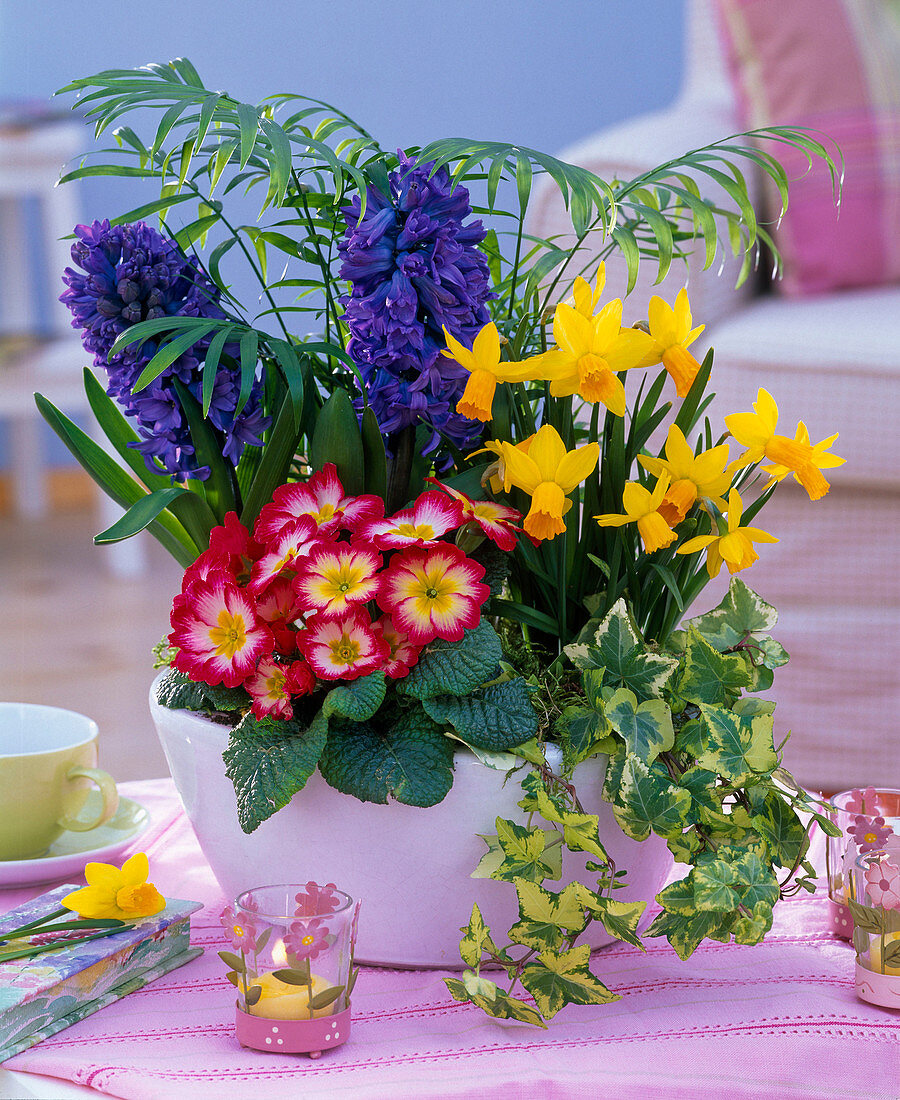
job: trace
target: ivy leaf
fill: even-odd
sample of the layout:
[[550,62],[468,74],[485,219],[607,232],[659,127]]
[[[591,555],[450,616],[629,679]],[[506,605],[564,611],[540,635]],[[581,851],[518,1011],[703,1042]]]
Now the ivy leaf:
[[678,682],[677,691],[682,698],[694,703],[723,704],[731,697],[739,696],[742,689],[750,684],[751,679],[741,655],[723,655],[704,638],[694,626],[688,632],[684,662]]
[[707,751],[700,754],[697,761],[700,766],[716,772],[734,785],[744,785],[756,777],[770,775],[778,765],[773,740],[773,719],[771,714],[752,716],[742,715],[707,704],[699,704],[706,727],[708,744]]
[[690,915],[664,910],[655,919],[644,935],[651,937],[665,936],[680,958],[685,961],[706,937],[726,942],[730,939],[730,930],[735,921],[734,913],[724,914],[712,911],[696,912]]
[[496,954],[496,948],[490,936],[490,931],[485,924],[477,904],[474,904],[468,925],[460,930],[464,934],[459,947],[461,959],[468,967],[477,967],[481,961],[482,955],[486,950],[489,954]]
[[564,932],[579,933],[585,928],[586,920],[583,907],[579,899],[578,883],[569,883],[559,894],[544,890],[538,883],[520,880],[515,883],[519,902],[520,919],[509,931],[510,940],[541,950],[547,947],[559,947],[566,937]]
[[553,802],[544,790],[540,788],[535,792],[536,810],[548,821],[563,825],[563,838],[566,845],[570,850],[588,852],[606,863],[609,857],[599,840],[599,819],[597,815],[592,815],[561,808]]
[[377,730],[367,723],[352,723],[330,730],[319,770],[330,785],[361,800],[386,804],[391,797],[404,804],[425,807],[442,801],[452,784],[453,744],[419,706],[399,715],[393,724]]
[[565,707],[558,723],[562,741],[565,766],[572,768],[591,756],[601,753],[611,754],[615,751],[616,743],[609,735],[611,726],[603,713],[591,707],[572,705]]
[[754,945],[760,943],[771,928],[773,921],[773,908],[763,903],[752,908],[749,916],[742,913],[738,915],[731,928],[735,943],[743,945]]
[[452,726],[463,740],[475,747],[493,751],[504,751],[534,738],[538,732],[538,720],[524,681],[519,677],[460,696],[443,695],[425,699],[423,703],[425,710],[435,721]]
[[234,784],[239,822],[244,833],[251,833],[265,820],[287,804],[295,794],[302,789],[315,769],[325,746],[327,734],[327,722],[318,715],[308,730],[303,730],[297,721],[271,718],[258,719],[248,713],[231,732],[228,746],[223,754],[227,775]]
[[733,912],[741,902],[741,896],[735,888],[739,882],[738,871],[729,861],[714,859],[695,867],[692,876],[694,888],[694,900],[696,908],[701,911]]
[[667,704],[661,699],[651,699],[638,704],[635,694],[626,689],[618,689],[605,703],[605,714],[611,725],[624,739],[628,752],[638,757],[647,764],[652,764],[659,754],[672,748],[674,744],[674,731],[671,712]]
[[[475,878],[491,878],[503,880],[505,876],[498,873],[506,855],[496,835],[477,834],[485,843],[488,849],[484,854],[470,877]],[[541,830],[544,834],[544,846],[540,857],[543,864],[550,868],[550,872],[543,877],[555,880],[562,876],[562,845],[555,843],[548,847],[548,842],[556,839],[558,835],[555,830]]]
[[746,639],[766,636],[777,622],[777,610],[752,591],[739,577],[734,576],[731,580],[727,593],[716,608],[684,624],[689,629],[693,626],[712,645],[721,652],[732,649]]
[[542,1015],[550,1019],[567,1004],[604,1004],[620,999],[619,995],[612,992],[592,974],[589,968],[590,948],[586,943],[561,954],[551,951],[542,951],[537,962],[530,963],[522,970],[521,982],[532,995]]
[[533,1006],[519,999],[515,998],[495,987],[495,993],[493,997],[469,993],[464,982],[454,978],[443,978],[444,982],[453,998],[457,1001],[472,1003],[494,1018],[507,1019],[514,1019],[546,1029],[547,1025]]
[[644,840],[652,830],[662,837],[674,837],[683,832],[691,806],[691,797],[689,792],[673,785],[664,769],[654,764],[649,768],[636,756],[628,753],[622,772],[619,796],[620,804],[614,805],[614,815],[622,830],[636,840]]
[[612,687],[623,686],[630,689],[641,700],[659,696],[678,665],[677,659],[647,652],[633,627],[624,600],[619,599],[598,628],[592,643],[576,643],[565,647],[565,652],[579,669],[604,669],[604,684]]
[[336,714],[356,722],[363,722],[372,717],[381,705],[386,693],[385,673],[380,670],[331,689],[326,696],[322,705],[322,711],[326,718]]
[[608,933],[618,939],[644,950],[643,944],[637,933],[637,925],[646,907],[646,901],[628,902],[620,901],[595,893],[581,883],[575,883],[580,903],[586,908],[601,922]]
[[755,813],[750,817],[750,823],[765,842],[773,863],[785,868],[793,867],[810,845],[806,829],[789,803],[775,790],[769,790]]
[[459,642],[450,642],[437,638],[423,649],[416,664],[405,678],[397,682],[398,691],[422,700],[449,694],[460,696],[473,691],[494,678],[502,658],[502,648],[499,637],[489,623],[482,619],[476,627],[468,631]]
[[602,797],[604,801],[620,806],[624,804],[621,796],[622,780],[625,764],[629,754],[624,743],[619,743],[614,753],[610,755],[602,789]]
[[504,854],[503,860],[490,877],[505,881],[514,881],[521,878],[535,883],[552,876],[555,869],[549,861],[543,858],[547,835],[543,829],[520,826],[511,821],[498,817],[496,823],[498,843]]

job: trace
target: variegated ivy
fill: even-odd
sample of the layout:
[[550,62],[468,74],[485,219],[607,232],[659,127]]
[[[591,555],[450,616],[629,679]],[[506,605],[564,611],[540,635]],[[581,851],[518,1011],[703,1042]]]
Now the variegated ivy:
[[[508,932],[509,944],[498,946],[476,905],[460,946],[466,969],[461,978],[444,979],[454,998],[472,1002],[494,1017],[512,1018],[542,1026],[567,1003],[596,1004],[618,999],[591,970],[589,946],[578,942],[592,921],[599,920],[611,935],[642,948],[637,926],[646,905],[615,901],[613,889],[622,882],[598,838],[598,816],[586,813],[578,800],[579,764],[601,754],[608,758],[603,794],[625,834],[641,842],[653,832],[664,838],[676,861],[691,868],[686,876],[667,885],[656,899],[663,908],[643,934],[666,937],[681,958],[688,958],[704,938],[758,944],[771,927],[775,902],[801,889],[813,890],[806,821],[815,820],[829,833],[834,829],[780,763],[780,747],[774,744],[773,703],[753,695],[771,686],[773,669],[787,662],[788,654],[769,634],[778,614],[736,576],[719,607],[686,623],[670,640],[670,650],[662,653],[642,640],[623,599],[601,621],[592,620],[565,653],[582,675],[585,703],[567,708],[557,726],[564,758],[558,775],[546,765],[537,767],[522,781],[524,824],[498,818],[496,837],[485,837],[489,849],[475,873],[511,883],[518,895],[519,919]],[[587,855],[595,889],[574,880],[553,891],[544,882],[560,879],[562,848]],[[481,973],[486,962],[506,969],[508,989]],[[519,982],[535,1003],[512,995]]]

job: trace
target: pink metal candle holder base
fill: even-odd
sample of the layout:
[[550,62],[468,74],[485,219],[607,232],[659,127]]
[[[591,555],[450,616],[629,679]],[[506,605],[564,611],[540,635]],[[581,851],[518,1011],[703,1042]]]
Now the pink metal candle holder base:
[[828,906],[832,931],[838,936],[848,941],[852,940],[853,932],[853,920],[848,906],[830,898]]
[[316,1059],[323,1051],[342,1045],[349,1036],[351,1024],[351,1012],[349,1008],[337,1014],[312,1019],[290,1020],[278,1020],[250,1015],[236,1006],[236,1033],[238,1041],[245,1047],[267,1052],[297,1054],[305,1053]]
[[900,976],[877,973],[857,964],[856,969],[856,991],[859,998],[873,1004],[891,1008],[900,1008]]

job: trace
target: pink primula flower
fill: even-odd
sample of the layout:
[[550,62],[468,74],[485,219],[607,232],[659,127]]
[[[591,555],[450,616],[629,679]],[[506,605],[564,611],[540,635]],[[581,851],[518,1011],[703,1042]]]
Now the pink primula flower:
[[225,931],[227,941],[234,950],[247,952],[255,950],[257,937],[259,930],[252,918],[243,913],[236,910],[234,906],[229,905],[220,913],[220,920]]
[[477,525],[483,534],[490,539],[503,551],[512,551],[517,544],[518,521],[522,520],[522,514],[515,509],[492,501],[475,501],[459,491],[432,478],[427,480],[447,493],[461,505],[465,522]]
[[364,604],[376,597],[380,584],[378,572],[382,565],[382,557],[374,547],[355,543],[320,542],[310,550],[309,554],[299,565],[298,573],[293,582],[293,587],[303,610],[331,617],[345,613],[355,605]]
[[479,623],[481,607],[491,593],[489,587],[481,582],[485,570],[483,566],[467,557],[453,544],[442,543],[433,548],[411,548],[395,556],[382,575],[382,585],[377,599],[380,607],[389,614],[395,626],[405,633],[413,645],[422,646],[437,637],[453,641],[460,640],[467,629],[473,628]]
[[245,562],[254,562],[263,552],[263,546],[252,538],[249,530],[240,522],[236,513],[232,511],[226,514],[223,525],[215,527],[210,531],[209,551],[229,560],[229,568],[236,574],[241,572]]
[[381,668],[389,655],[389,646],[373,629],[368,613],[365,609],[354,609],[341,616],[330,618],[313,617],[305,629],[298,634],[298,645],[317,676],[322,679],[355,679]]
[[867,866],[865,873],[866,889],[869,896],[874,905],[887,909],[900,910],[900,867],[883,857],[878,863],[872,862]]
[[270,656],[264,656],[259,662],[255,671],[243,684],[252,699],[252,712],[256,718],[272,717],[286,719],[293,718],[292,696],[310,694],[315,689],[315,677],[309,665],[304,661],[296,661],[289,665],[279,664]]
[[318,540],[318,530],[313,520],[308,515],[288,523],[277,536],[266,544],[266,552],[253,564],[248,588],[255,593],[261,593],[270,582],[280,575],[284,570],[295,570],[299,568],[301,560],[307,555]]
[[862,815],[857,815],[848,829],[849,834],[853,836],[860,854],[864,854],[882,847],[886,839],[891,836],[892,830],[890,826],[886,826],[884,818],[880,816],[872,818]]
[[412,507],[397,513],[392,517],[370,521],[360,526],[358,533],[362,539],[373,541],[380,549],[386,549],[433,545],[445,534],[459,527],[464,521],[463,509],[459,501],[437,491],[428,491],[418,497]]
[[312,918],[307,920],[296,921],[290,925],[284,937],[284,943],[288,952],[300,960],[313,959],[329,947],[330,928],[320,918]]
[[407,675],[409,671],[418,661],[421,646],[414,645],[406,634],[396,627],[389,615],[384,615],[373,623],[373,630],[385,640],[390,648],[389,656],[384,666],[384,671],[389,678],[398,679]]
[[260,658],[272,652],[275,640],[269,627],[258,618],[251,598],[232,581],[223,575],[213,574],[206,580],[197,580],[174,602],[171,614],[172,632],[168,635],[170,644],[179,650],[173,662],[174,666],[193,680],[233,687],[239,686],[253,673]]
[[347,496],[333,464],[329,463],[305,482],[294,482],[281,486],[274,491],[272,501],[263,507],[256,522],[254,536],[267,544],[278,537],[286,526],[302,516],[308,516],[314,521],[321,537],[334,536],[340,529],[355,531],[361,522],[382,516],[384,512],[383,499],[373,495]]
[[299,604],[290,578],[277,576],[256,599],[256,608],[258,616],[268,624],[273,633],[276,651],[283,656],[289,656],[297,651],[296,636],[298,627],[294,624],[302,615],[302,609]]
[[295,916],[309,917],[328,914],[337,910],[340,906],[340,901],[334,892],[336,888],[335,883],[328,883],[324,886],[320,886],[314,881],[307,881],[305,889],[295,896],[296,907]]

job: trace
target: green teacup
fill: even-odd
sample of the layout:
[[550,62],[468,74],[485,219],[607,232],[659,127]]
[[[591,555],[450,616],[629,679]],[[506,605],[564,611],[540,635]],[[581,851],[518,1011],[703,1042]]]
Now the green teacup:
[[[96,769],[98,728],[94,721],[83,715],[59,708],[32,704],[0,703],[0,860],[24,859],[43,855],[64,830],[86,832],[103,824],[115,814],[118,807],[118,795],[114,780],[106,773]],[[99,814],[86,817],[82,814],[92,781],[99,788],[102,804]]]

